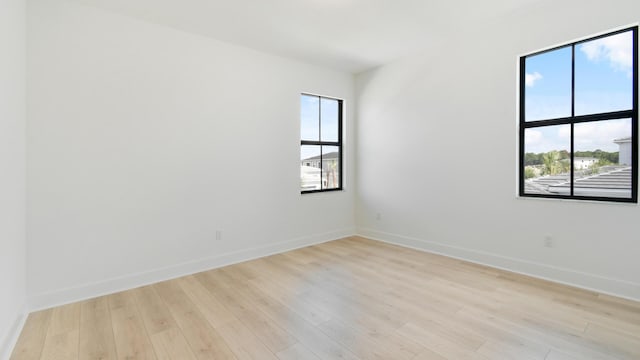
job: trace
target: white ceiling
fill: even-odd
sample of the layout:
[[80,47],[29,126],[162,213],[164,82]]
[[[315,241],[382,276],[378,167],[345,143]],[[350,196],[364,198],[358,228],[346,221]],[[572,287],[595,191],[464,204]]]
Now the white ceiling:
[[444,34],[458,27],[470,27],[506,14],[515,9],[537,0],[76,0],[84,3],[167,26],[267,52],[354,73],[369,69],[437,44]]

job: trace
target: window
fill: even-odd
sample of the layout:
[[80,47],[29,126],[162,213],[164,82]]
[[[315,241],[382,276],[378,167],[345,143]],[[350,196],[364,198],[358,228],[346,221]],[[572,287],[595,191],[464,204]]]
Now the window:
[[343,100],[307,94],[301,94],[301,139],[300,164],[301,192],[305,193],[336,190],[342,190],[342,134]]
[[519,196],[626,202],[637,202],[638,162],[638,27],[633,27],[520,57],[519,172]]

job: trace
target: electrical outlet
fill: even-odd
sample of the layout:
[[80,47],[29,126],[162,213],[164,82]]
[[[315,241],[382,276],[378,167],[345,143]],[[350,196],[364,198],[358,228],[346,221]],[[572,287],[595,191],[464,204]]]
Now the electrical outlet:
[[220,230],[216,230],[215,235],[215,239],[218,241],[222,240],[222,231]]
[[381,220],[381,214],[380,213],[376,213],[376,220]]
[[554,246],[554,242],[553,239],[551,235],[546,235],[544,238],[544,247],[551,248],[555,247]]

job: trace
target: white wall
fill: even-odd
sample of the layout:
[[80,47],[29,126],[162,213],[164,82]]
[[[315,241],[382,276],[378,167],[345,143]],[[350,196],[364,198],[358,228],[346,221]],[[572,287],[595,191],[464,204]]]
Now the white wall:
[[[357,77],[358,134],[357,163],[358,214],[359,234],[455,256],[633,298],[640,299],[640,242],[638,238],[639,206],[602,203],[569,202],[516,198],[517,168],[517,64],[519,56],[532,51],[639,21],[640,4],[637,0],[602,2],[573,0],[569,1],[542,1],[469,32],[453,29],[443,47],[397,61]],[[543,248],[543,238],[549,234],[555,242],[555,248]]]
[[26,277],[25,210],[25,73],[25,0],[0,0],[0,359],[7,357],[16,336],[25,312]]
[[[250,50],[66,1],[34,0],[29,2],[28,91],[28,278],[31,307],[40,308],[179,275],[238,260],[352,234],[355,230],[353,158],[353,76]],[[302,91],[345,98],[346,114],[346,191],[302,196],[299,192],[299,95]],[[222,240],[216,240],[216,230],[222,230]]]

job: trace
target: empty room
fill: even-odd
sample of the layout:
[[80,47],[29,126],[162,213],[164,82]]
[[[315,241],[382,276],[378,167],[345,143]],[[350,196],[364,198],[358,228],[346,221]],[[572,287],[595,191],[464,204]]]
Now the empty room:
[[548,359],[640,359],[640,208],[638,204],[638,30],[640,1],[530,0],[443,1],[439,0],[0,0],[0,359],[252,359],[261,360],[376,359]]

